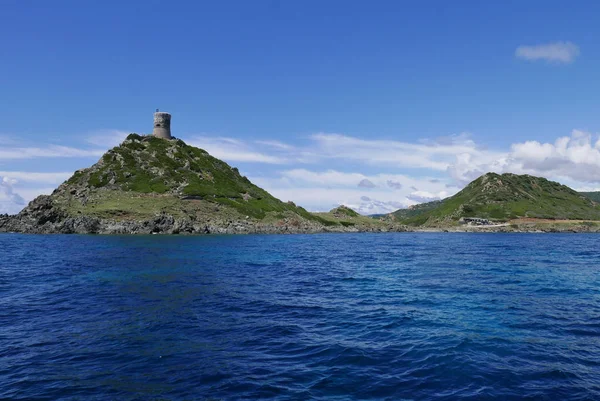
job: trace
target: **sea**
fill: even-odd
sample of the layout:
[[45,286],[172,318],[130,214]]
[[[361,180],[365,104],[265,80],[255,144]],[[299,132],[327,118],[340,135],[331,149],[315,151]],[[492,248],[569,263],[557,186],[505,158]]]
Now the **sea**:
[[105,236],[0,234],[0,400],[533,400],[600,400],[600,234],[382,233],[354,234],[201,236]]

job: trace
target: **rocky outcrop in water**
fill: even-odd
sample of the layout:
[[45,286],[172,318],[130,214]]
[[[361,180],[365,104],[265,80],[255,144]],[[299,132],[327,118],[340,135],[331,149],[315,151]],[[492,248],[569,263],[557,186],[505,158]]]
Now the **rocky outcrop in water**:
[[0,232],[10,232],[44,234],[60,233],[65,234],[246,234],[257,233],[274,234],[297,233],[344,232],[397,232],[408,231],[404,226],[391,226],[365,227],[361,228],[340,226],[330,227],[311,222],[283,221],[277,224],[273,224],[239,221],[200,221],[184,218],[177,218],[166,214],[157,216],[151,219],[139,221],[119,221],[87,216],[71,217],[55,220],[42,217],[38,220],[19,215],[15,216],[0,216]]

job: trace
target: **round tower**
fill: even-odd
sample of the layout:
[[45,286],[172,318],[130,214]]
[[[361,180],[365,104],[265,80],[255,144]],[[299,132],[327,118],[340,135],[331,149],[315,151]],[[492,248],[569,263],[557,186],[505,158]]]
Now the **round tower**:
[[170,139],[172,138],[171,133],[170,124],[171,126],[171,115],[166,112],[159,112],[158,110],[154,114],[154,121],[153,136],[159,138]]

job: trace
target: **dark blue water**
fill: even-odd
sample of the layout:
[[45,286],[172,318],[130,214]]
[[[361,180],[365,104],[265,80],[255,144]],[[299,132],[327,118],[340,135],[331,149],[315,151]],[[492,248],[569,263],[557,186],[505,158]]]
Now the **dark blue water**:
[[145,237],[0,235],[0,399],[94,400],[265,399],[371,399],[375,400],[472,399],[600,399],[600,235],[456,234],[401,233],[270,236]]

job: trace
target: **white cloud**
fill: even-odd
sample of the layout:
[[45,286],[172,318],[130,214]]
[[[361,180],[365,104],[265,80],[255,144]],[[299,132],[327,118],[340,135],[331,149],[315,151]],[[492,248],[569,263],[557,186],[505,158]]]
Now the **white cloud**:
[[5,177],[0,176],[0,214],[8,213],[9,214],[14,214],[20,211],[25,205],[25,201],[22,196],[15,192],[14,193],[13,187],[17,182],[16,180]]
[[513,144],[511,148],[510,161],[512,165],[509,167],[523,171],[546,176],[565,177],[581,182],[600,182],[600,140],[598,135],[578,130],[573,130],[570,137],[560,137],[553,143],[542,143],[535,141]]
[[292,185],[296,186],[308,184],[313,184],[322,185],[328,187],[352,187],[356,186],[356,183],[368,177],[358,173],[348,173],[332,170],[328,170],[321,172],[316,172],[303,169],[292,169],[280,173],[283,180]]
[[[317,185],[329,188],[346,188],[353,189],[357,188],[356,183],[362,180],[367,180],[377,187],[382,192],[388,193],[392,196],[397,198],[404,193],[409,193],[411,187],[419,186],[428,191],[439,191],[445,188],[445,180],[435,180],[430,177],[412,177],[408,175],[398,174],[384,174],[366,175],[358,173],[342,172],[334,170],[318,171],[312,171],[304,169],[294,169],[280,172],[280,178],[263,181],[265,184],[298,188]],[[400,187],[389,188],[386,183],[391,180]]]
[[273,164],[321,164],[341,161],[378,167],[423,169],[443,172],[453,165],[458,154],[467,154],[477,158],[481,155],[489,153],[478,147],[467,133],[414,143],[390,140],[367,140],[338,134],[318,133],[309,137],[309,142],[303,146],[294,146],[278,141],[253,141],[247,142],[231,138],[204,136],[194,136],[185,140],[191,145],[205,149],[212,155],[230,162],[247,162]]
[[516,57],[530,61],[543,60],[549,62],[569,64],[573,62],[580,53],[579,47],[571,42],[563,41],[545,44],[530,46],[519,46],[515,52]]
[[46,147],[5,147],[0,150],[0,160],[4,159],[8,160],[40,158],[65,158],[88,157],[100,157],[106,150],[94,149],[89,150],[85,149],[80,149],[71,147],[54,145],[50,145]]
[[[269,191],[275,196],[283,200],[292,200],[296,203],[312,211],[327,211],[341,204],[348,206],[363,214],[388,213],[420,202],[409,197],[414,191],[409,188],[419,185],[425,192],[433,197],[445,197],[455,193],[459,189],[455,187],[451,193],[445,186],[444,180],[438,180],[428,177],[412,177],[405,175],[382,174],[368,175],[357,173],[349,173],[332,170],[320,171],[312,171],[304,169],[294,169],[281,172],[279,178],[250,177],[253,182]],[[358,187],[357,182],[368,180],[374,187],[364,188]],[[387,186],[388,180],[398,184],[399,188]]]
[[74,174],[71,172],[57,172],[53,173],[39,172],[6,171],[0,171],[0,176],[8,177],[8,178],[22,182],[34,182],[50,184],[60,184]]
[[407,199],[414,201],[418,203],[423,203],[443,199],[448,196],[446,191],[441,191],[435,194],[425,191],[421,191],[417,190],[407,195]]
[[59,185],[73,174],[69,172],[54,172],[56,173],[40,172],[6,171],[0,171],[0,213],[6,213],[13,214],[17,213],[30,201],[42,194],[50,194]]
[[88,143],[108,149],[117,146],[123,142],[130,133],[129,132],[113,129],[109,130],[100,130],[92,132],[87,138]]
[[274,164],[283,164],[287,162],[284,158],[270,155],[253,150],[250,146],[241,141],[231,138],[199,136],[195,136],[185,142],[191,145],[205,150],[215,157],[230,162],[248,162]]
[[415,203],[404,203],[396,199],[397,197],[383,191],[377,192],[369,192],[368,198],[360,189],[312,187],[295,188],[269,187],[264,187],[275,196],[282,200],[293,200],[295,203],[304,207],[311,211],[328,211],[340,205],[345,205],[353,209],[362,214],[388,213]]
[[390,213],[402,208],[406,208],[406,205],[400,202],[394,201],[383,201],[369,197],[365,196],[361,196],[360,203],[345,205],[352,208],[359,213],[365,215],[379,214],[383,214]]
[[110,148],[119,144],[125,139],[128,134],[127,132],[118,130],[98,130],[85,137],[86,142],[98,147],[97,148],[85,149],[62,145],[48,144],[32,146],[28,146],[22,142],[16,141],[14,137],[5,135],[0,136],[0,160],[13,160],[43,158],[96,158],[101,156]]
[[256,144],[283,150],[291,150],[295,148],[292,146],[279,141],[269,140],[258,140],[253,142],[257,143]]
[[528,141],[512,144],[509,151],[502,153],[485,152],[480,154],[461,154],[456,156],[456,161],[448,169],[448,174],[460,185],[464,185],[486,172],[529,174],[560,181],[568,181],[575,185],[580,186],[584,183],[600,183],[600,135],[578,130],[572,130],[571,135],[556,139],[554,143],[541,143],[537,141]]
[[472,153],[477,151],[473,142],[443,143],[434,142],[420,144],[388,140],[365,140],[338,134],[319,133],[310,137],[317,145],[315,152],[322,158],[350,160],[367,164],[380,166],[384,164],[399,167],[419,168],[432,170],[443,171],[447,169],[452,161],[454,155],[458,153]]
[[562,183],[570,187],[579,192],[596,192],[600,191],[600,186],[596,185],[592,185],[584,186],[586,185],[581,186],[580,184],[570,185],[567,183]]

